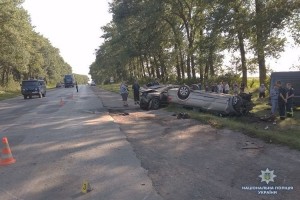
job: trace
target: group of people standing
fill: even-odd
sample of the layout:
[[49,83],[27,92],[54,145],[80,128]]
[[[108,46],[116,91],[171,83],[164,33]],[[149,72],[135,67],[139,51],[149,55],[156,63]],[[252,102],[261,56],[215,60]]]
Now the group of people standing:
[[[123,81],[120,86],[120,93],[122,97],[123,105],[124,107],[128,107],[128,101],[127,103],[128,95],[129,91],[127,82],[125,81]],[[139,93],[140,87],[137,81],[135,81],[133,85],[132,84],[132,88],[134,97],[135,106],[137,104],[139,104],[139,95],[140,95]]]
[[[230,87],[228,82],[224,82],[222,81],[218,84],[213,84],[209,90],[209,88],[208,84],[205,88],[205,89],[208,93],[210,89],[211,91],[212,92],[228,94],[230,93]],[[241,85],[240,86],[237,82],[233,82],[235,83],[232,86],[232,90],[234,94],[238,94],[240,92],[244,92],[245,88],[245,84],[241,83]]]
[[281,120],[283,120],[287,117],[293,117],[293,104],[294,90],[292,87],[291,83],[286,83],[286,87],[282,86],[282,85],[281,81],[277,81],[271,89],[270,91],[271,105],[271,115],[274,116],[276,115],[276,112],[278,108],[279,115]]

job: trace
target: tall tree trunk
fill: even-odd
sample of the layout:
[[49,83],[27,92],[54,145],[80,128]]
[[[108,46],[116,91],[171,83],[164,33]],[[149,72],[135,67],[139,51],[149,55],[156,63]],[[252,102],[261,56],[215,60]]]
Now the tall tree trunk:
[[191,68],[190,61],[190,57],[188,54],[187,56],[186,64],[187,68],[187,75],[188,79],[191,79]]
[[141,54],[140,59],[140,67],[142,71],[142,76],[143,78],[146,77],[145,69],[143,56]]
[[[237,23],[238,35],[239,46],[241,58],[242,70],[242,81],[245,85],[246,88],[247,86],[247,70],[245,50],[244,39],[242,30],[241,25],[243,23],[240,19],[239,17],[238,17],[235,19]],[[241,9],[240,4],[236,4],[235,8],[234,9],[236,14],[239,16],[240,10]]]
[[209,53],[208,60],[209,72],[211,77],[213,77],[215,74],[214,64],[213,57],[214,52],[213,48],[210,48]]
[[208,78],[209,68],[208,59],[205,66],[204,77],[204,78],[207,82]]
[[176,59],[176,63],[175,67],[176,65],[177,80],[181,80],[181,73],[179,59],[180,56],[178,52],[180,52],[178,50],[178,46],[176,43],[174,47],[175,49]]
[[163,58],[162,57],[162,52],[158,55],[160,70],[161,68],[160,72],[161,70],[161,79],[164,83],[166,76],[166,69]]
[[150,56],[150,60],[151,72],[151,77],[153,77],[154,79],[155,75],[155,68],[154,67],[155,63],[154,65]]
[[146,66],[149,78],[150,76],[151,78],[151,73],[149,64],[149,60],[147,56],[145,55],[146,62]]
[[203,85],[204,76],[204,72],[203,67],[200,63],[199,67],[200,75],[200,81]]
[[156,76],[159,80],[161,77],[159,69],[159,65],[158,67],[159,64],[158,64],[156,56],[154,56],[154,60],[155,68]]
[[257,42],[256,47],[258,59],[259,69],[259,76],[260,84],[265,84],[266,82],[266,74],[265,57],[264,46],[265,48],[263,30],[262,22],[260,21],[262,18],[264,7],[262,0],[255,0],[256,12],[256,34]]
[[196,78],[195,64],[194,55],[191,55],[191,63],[192,75],[193,79],[197,79]]
[[180,63],[182,76],[182,80],[186,79],[185,78],[185,70],[184,65],[185,67],[184,62],[184,58],[181,48],[180,50]]
[[2,71],[1,78],[1,85],[4,86],[5,70],[3,65],[2,67]]
[[242,70],[242,81],[245,85],[247,88],[247,71],[246,60],[245,49],[244,42],[241,30],[239,30],[238,33],[239,47],[241,56]]

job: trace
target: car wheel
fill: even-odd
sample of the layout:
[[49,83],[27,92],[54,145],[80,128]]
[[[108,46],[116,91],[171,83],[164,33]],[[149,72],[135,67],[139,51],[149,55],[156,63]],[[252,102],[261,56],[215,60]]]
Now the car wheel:
[[234,96],[232,100],[233,107],[238,114],[238,115],[242,114],[243,106],[243,102],[242,98],[238,96]]
[[159,99],[155,98],[151,100],[151,109],[157,110],[157,108],[158,110],[160,106],[160,102]]
[[148,104],[140,103],[140,108],[144,110],[148,110]]
[[185,100],[189,97],[190,91],[189,87],[185,85],[181,86],[180,86],[177,93],[178,98],[182,100]]
[[27,99],[27,95],[24,95],[24,99]]
[[29,98],[32,99],[32,95],[29,95]]
[[44,97],[46,96],[46,91],[44,94],[41,95]]

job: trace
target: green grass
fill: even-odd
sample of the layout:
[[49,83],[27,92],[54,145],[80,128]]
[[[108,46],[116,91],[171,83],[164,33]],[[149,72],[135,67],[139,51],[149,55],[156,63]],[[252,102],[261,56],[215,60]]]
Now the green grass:
[[8,91],[0,90],[0,101],[3,100],[13,98],[19,96],[20,96],[20,91]]
[[270,113],[270,106],[266,105],[266,100],[253,101],[257,104],[251,112],[249,116],[233,117],[222,117],[207,113],[200,112],[179,108],[175,105],[171,105],[166,109],[177,113],[182,112],[188,113],[192,118],[200,121],[206,124],[209,124],[214,127],[219,129],[223,128],[227,128],[231,130],[241,132],[252,137],[260,138],[269,143],[273,143],[285,145],[290,147],[296,149],[300,150],[300,111],[298,110],[294,112],[294,118],[287,118],[286,120],[282,120],[277,119],[277,123],[275,125],[271,122],[263,121],[259,118]]
[[[224,128],[236,131],[241,132],[251,137],[259,138],[263,140],[268,143],[273,143],[280,144],[296,149],[300,150],[300,107],[294,112],[294,118],[287,118],[286,120],[282,120],[277,119],[277,124],[274,125],[272,122],[267,122],[260,120],[260,117],[270,114],[270,105],[268,105],[268,98],[262,99],[257,99],[258,95],[255,89],[257,87],[254,87],[248,91],[253,93],[253,101],[255,105],[249,116],[233,117],[222,117],[214,115],[209,113],[201,112],[194,111],[181,108],[175,105],[169,105],[167,108],[168,111],[176,112],[177,113],[181,112],[188,113],[192,118],[219,129]],[[102,85],[101,88],[110,91],[114,92],[119,93],[119,84]],[[132,97],[132,92],[129,92],[131,99]]]

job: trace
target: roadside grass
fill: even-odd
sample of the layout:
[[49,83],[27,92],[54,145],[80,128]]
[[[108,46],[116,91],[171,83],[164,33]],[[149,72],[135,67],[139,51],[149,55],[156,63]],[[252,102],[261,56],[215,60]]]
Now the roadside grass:
[[189,109],[179,108],[175,105],[170,105],[166,110],[178,113],[183,112],[189,114],[192,118],[202,122],[203,123],[208,124],[218,129],[225,128],[236,131],[241,132],[251,137],[259,138],[263,140],[268,143],[273,143],[285,145],[292,148],[300,150],[300,109],[295,111],[293,118],[288,118],[285,120],[277,120],[276,124],[273,124],[273,122],[268,122],[260,120],[260,118],[270,113],[270,109],[268,105],[263,101],[259,100],[258,104],[255,100],[256,105],[249,115],[250,116],[228,117],[222,117],[209,113],[201,112]]
[[13,98],[19,96],[20,96],[20,91],[9,91],[1,90],[0,88],[0,101],[3,100]]
[[[260,99],[259,100],[257,91],[254,86],[253,88],[247,91],[253,93],[252,99],[255,105],[255,106],[248,116],[239,116],[223,117],[209,113],[188,109],[183,108],[176,105],[169,105],[166,110],[177,113],[188,113],[192,118],[197,120],[203,123],[208,124],[218,129],[226,128],[232,130],[243,133],[251,137],[259,138],[263,140],[268,143],[274,143],[284,145],[294,149],[300,150],[300,108],[298,107],[294,112],[294,118],[288,118],[285,120],[279,120],[278,118],[276,124],[272,124],[274,123],[260,120],[260,118],[270,113],[270,105],[268,105],[268,98]],[[104,85],[100,86],[102,89],[114,92],[119,93],[119,84],[111,84],[109,85]],[[129,92],[130,99],[133,95],[132,92]]]

